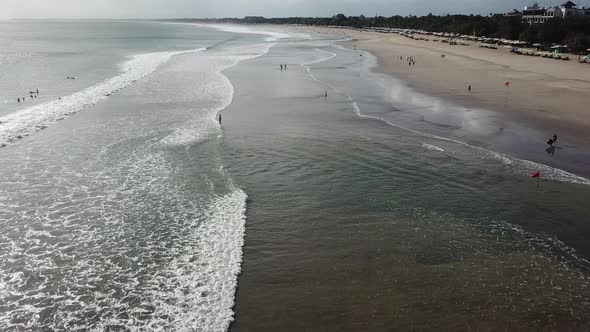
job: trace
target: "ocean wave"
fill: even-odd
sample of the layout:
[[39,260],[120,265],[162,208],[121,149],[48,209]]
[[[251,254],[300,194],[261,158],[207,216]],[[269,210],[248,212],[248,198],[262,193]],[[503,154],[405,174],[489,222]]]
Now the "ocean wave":
[[0,146],[4,146],[24,137],[28,136],[35,132],[46,128],[50,125],[100,102],[106,99],[111,95],[153,72],[160,66],[168,61],[174,56],[187,53],[204,51],[204,47],[196,50],[169,52],[161,52],[135,55],[128,61],[120,65],[122,73],[94,86],[52,102],[36,105],[10,114],[0,118]]
[[214,24],[196,24],[197,26],[213,28],[220,31],[237,33],[246,34],[258,34],[271,36],[264,39],[268,42],[274,42],[286,38],[293,36],[293,34],[279,32],[277,31],[272,31],[257,29],[255,29],[241,25],[236,25]]
[[166,290],[154,297],[158,299],[154,304],[155,308],[154,317],[162,317],[162,322],[154,321],[150,322],[151,327],[165,327],[169,324],[165,317],[173,317],[175,321],[174,328],[178,330],[213,331],[226,331],[233,320],[233,307],[238,278],[241,268],[246,216],[246,202],[247,196],[241,189],[236,189],[231,192],[213,200],[205,213],[208,222],[193,230],[193,236],[198,239],[195,249],[199,254],[194,261],[194,252],[186,252],[173,260],[167,269],[173,273],[166,275],[166,282],[186,291],[170,293]]
[[[177,167],[164,152],[147,146],[129,154],[125,160],[113,165],[110,158],[101,158],[91,161],[94,171],[87,175],[91,182],[76,177],[68,170],[47,181],[54,184],[70,180],[72,185],[60,187],[60,199],[39,202],[39,213],[19,213],[20,223],[13,223],[16,214],[0,214],[0,223],[6,230],[0,237],[0,302],[12,309],[0,311],[0,330],[82,330],[100,331],[123,328],[134,331],[167,330],[225,331],[233,319],[233,303],[241,266],[246,218],[246,193],[237,187],[218,161],[211,161],[216,170],[215,177],[226,181],[204,186],[202,191],[191,191],[175,179]],[[23,197],[31,199],[43,194],[44,189],[21,192],[18,198],[0,190],[0,205],[6,212],[7,203],[22,201]],[[41,176],[46,170],[33,168]]]

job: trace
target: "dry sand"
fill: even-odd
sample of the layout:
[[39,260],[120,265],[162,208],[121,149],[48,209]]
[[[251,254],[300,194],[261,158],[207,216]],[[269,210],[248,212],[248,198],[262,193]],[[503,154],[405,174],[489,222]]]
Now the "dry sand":
[[[345,46],[356,45],[358,49],[366,50],[379,57],[382,67],[382,71],[404,80],[418,91],[453,100],[466,107],[477,107],[502,112],[507,112],[510,116],[534,123],[538,127],[557,131],[579,144],[586,147],[590,146],[590,87],[590,65],[578,63],[577,57],[569,61],[557,60],[513,54],[506,47],[496,50],[480,48],[474,45],[466,46],[448,44],[439,42],[414,40],[395,34],[387,34],[341,29],[314,27],[295,27],[300,31],[345,35],[354,39]],[[408,66],[406,56],[411,56],[416,61],[416,66]],[[505,87],[505,82],[510,82],[510,88]],[[470,84],[473,92],[467,91]],[[445,59],[441,58],[441,54],[445,54]]]

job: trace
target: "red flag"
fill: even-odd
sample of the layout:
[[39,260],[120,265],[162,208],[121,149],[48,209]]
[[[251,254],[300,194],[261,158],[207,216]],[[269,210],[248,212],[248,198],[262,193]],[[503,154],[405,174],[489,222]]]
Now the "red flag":
[[510,86],[510,82],[505,82],[505,86],[508,87]]
[[536,173],[532,173],[531,176],[533,178],[539,178],[541,174],[539,173],[541,172],[534,172]]

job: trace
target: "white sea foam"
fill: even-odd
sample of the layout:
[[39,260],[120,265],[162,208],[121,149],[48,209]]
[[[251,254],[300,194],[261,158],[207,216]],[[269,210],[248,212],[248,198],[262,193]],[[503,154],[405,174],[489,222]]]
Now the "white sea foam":
[[318,49],[317,48],[314,50],[322,54],[324,56],[320,56],[315,59],[312,60],[301,64],[303,66],[307,68],[308,73],[309,73],[311,69],[310,69],[309,65],[315,64],[327,61],[337,56],[337,54],[336,53],[328,52],[324,50]]
[[[176,285],[177,290],[171,293],[164,291],[160,294],[155,294],[156,300],[154,304],[156,308],[154,316],[159,317],[175,317],[175,330],[210,331],[226,331],[233,320],[233,300],[237,285],[237,279],[241,269],[243,240],[245,229],[246,194],[242,190],[236,189],[230,193],[213,200],[205,214],[207,218],[207,222],[192,230],[193,234],[187,235],[197,239],[194,250],[199,253],[196,260],[193,260],[194,252],[185,252],[170,262],[167,270],[173,273],[166,275],[166,283]],[[157,322],[152,322],[153,327],[158,326]]]
[[136,55],[131,59],[121,65],[121,74],[89,88],[52,102],[36,105],[10,114],[0,118],[0,145],[5,145],[31,134],[84,109],[96,104],[106,99],[112,94],[130,85],[136,81],[152,73],[160,66],[176,55],[205,50],[201,48],[196,50],[169,52],[161,52]]
[[444,149],[430,144],[424,143],[422,143],[422,147],[427,149],[429,150],[433,150],[438,152],[442,152],[446,151]]

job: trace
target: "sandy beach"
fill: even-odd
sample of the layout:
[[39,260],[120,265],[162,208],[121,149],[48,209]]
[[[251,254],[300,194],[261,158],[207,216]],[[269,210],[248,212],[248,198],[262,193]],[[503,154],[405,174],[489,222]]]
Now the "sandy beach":
[[[294,27],[299,31],[324,33],[348,36],[354,40],[342,44],[348,47],[356,45],[357,49],[369,51],[379,58],[382,66],[380,70],[405,81],[418,91],[452,100],[466,107],[480,108],[507,113],[511,116],[518,117],[541,128],[560,132],[562,137],[582,145],[588,145],[590,138],[587,130],[590,126],[590,93],[590,65],[578,63],[576,58],[566,61],[532,57],[512,54],[509,49],[503,48],[496,50],[480,48],[473,44],[469,46],[451,45],[439,42],[414,40],[397,34],[387,34],[341,29],[317,27]],[[415,66],[409,66],[406,57],[410,56],[416,62]],[[472,93],[468,92],[468,85],[472,85]],[[510,87],[506,87],[504,82],[510,82]]]

